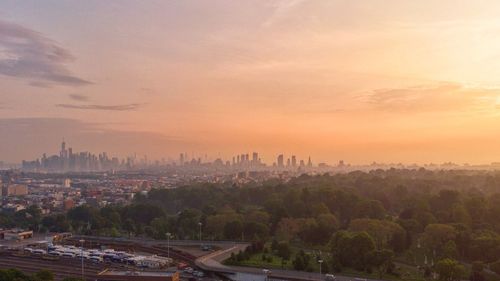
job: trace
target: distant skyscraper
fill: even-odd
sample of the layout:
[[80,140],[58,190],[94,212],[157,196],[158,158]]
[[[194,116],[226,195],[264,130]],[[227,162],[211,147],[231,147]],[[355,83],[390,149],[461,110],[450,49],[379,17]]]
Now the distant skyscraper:
[[296,157],[295,155],[292,155],[291,162],[292,167],[296,168],[295,167],[297,166],[297,162]]
[[257,152],[253,152],[252,157],[252,162],[255,164],[259,163],[258,162],[258,154]]
[[310,167],[314,166],[312,164],[311,157],[309,157],[308,160],[307,166]]
[[185,160],[185,158],[184,153],[180,153],[179,164],[182,165],[184,164]]
[[277,159],[277,166],[280,168],[284,167],[284,158],[283,154],[280,154]]
[[65,158],[67,158],[66,144],[64,140],[63,140],[61,144],[61,146],[60,157],[64,159]]

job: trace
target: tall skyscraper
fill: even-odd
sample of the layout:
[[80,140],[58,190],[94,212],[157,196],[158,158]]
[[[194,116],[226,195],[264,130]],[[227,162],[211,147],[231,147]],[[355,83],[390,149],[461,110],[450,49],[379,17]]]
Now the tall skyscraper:
[[291,160],[291,164],[293,168],[296,168],[297,167],[297,163],[296,156],[294,155],[292,155]]
[[255,164],[259,163],[258,162],[258,154],[257,152],[253,152],[252,157],[252,162]]
[[60,157],[64,159],[67,158],[66,144],[64,140],[63,140],[61,144],[61,146]]
[[283,154],[280,154],[277,159],[277,166],[280,168],[284,167],[284,158]]

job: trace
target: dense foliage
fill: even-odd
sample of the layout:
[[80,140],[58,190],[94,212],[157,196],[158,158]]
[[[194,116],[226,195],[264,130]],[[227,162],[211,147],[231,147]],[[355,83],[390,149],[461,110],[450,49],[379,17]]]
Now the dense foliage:
[[45,270],[41,270],[31,275],[26,274],[16,269],[0,269],[0,281],[53,281],[54,279],[54,275],[51,271]]
[[[481,262],[495,270],[500,257],[500,172],[401,170],[392,169],[387,171],[355,172],[344,174],[311,176],[303,175],[287,182],[273,181],[245,186],[203,184],[170,189],[154,189],[146,196],[138,194],[130,206],[108,206],[98,209],[87,206],[79,206],[64,214],[57,214],[42,218],[34,207],[13,215],[0,217],[2,225],[16,224],[22,222],[16,217],[25,217],[23,224],[36,230],[71,231],[88,234],[146,236],[163,240],[168,231],[180,239],[199,239],[200,223],[203,239],[243,240],[264,243],[273,241],[291,243],[305,247],[327,249],[331,256],[327,262],[332,270],[347,268],[384,273],[392,272],[394,257],[402,257],[412,264],[433,266],[434,271],[453,280],[464,273],[457,260],[468,263]],[[305,261],[311,258],[299,251],[290,261],[298,269],[304,269],[308,267]]]

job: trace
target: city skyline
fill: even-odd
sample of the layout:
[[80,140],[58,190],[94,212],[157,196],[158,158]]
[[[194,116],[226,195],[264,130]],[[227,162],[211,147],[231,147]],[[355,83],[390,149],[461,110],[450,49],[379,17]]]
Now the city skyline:
[[[60,149],[58,153],[44,152],[39,158],[33,159],[23,159],[21,165],[22,169],[28,171],[47,171],[62,172],[79,171],[83,172],[133,169],[164,165],[193,166],[209,164],[221,167],[231,167],[242,170],[248,170],[265,168],[282,169],[300,169],[313,168],[314,166],[310,156],[306,160],[297,158],[297,156],[292,154],[287,156],[283,154],[279,154],[273,159],[266,161],[261,158],[258,152],[236,154],[230,158],[218,157],[213,158],[206,155],[197,155],[193,153],[181,152],[177,159],[168,158],[156,159],[150,159],[147,155],[141,156],[134,154],[124,158],[120,158],[109,154],[105,151],[97,153],[89,151],[74,151],[72,147],[67,145],[66,141],[63,139],[60,145]],[[327,163],[317,163],[321,166],[327,165]],[[343,159],[338,165],[344,165]]]
[[500,42],[495,35],[500,25],[497,1],[436,1],[318,1],[296,0],[254,1],[95,1],[20,1],[7,0],[0,3],[0,133],[0,161],[15,163],[34,158],[47,151],[64,136],[76,146],[91,151],[105,151],[123,158],[134,152],[154,159],[175,158],[180,151],[228,158],[241,151],[258,151],[267,161],[282,153],[310,156],[316,161],[332,163],[342,160],[356,164],[376,162],[395,163],[438,163],[449,162],[479,164],[500,161],[499,122],[500,95],[499,68]]

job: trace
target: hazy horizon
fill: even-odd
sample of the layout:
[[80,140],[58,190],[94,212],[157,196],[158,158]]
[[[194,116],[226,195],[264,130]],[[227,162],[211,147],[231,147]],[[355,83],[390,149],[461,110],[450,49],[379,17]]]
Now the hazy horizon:
[[227,158],[239,153],[258,151],[266,163],[273,163],[277,154],[296,155],[302,159],[312,158],[315,163],[344,161],[355,164],[376,162],[397,163],[488,163],[500,161],[500,132],[497,128],[500,120],[500,42],[500,4],[496,1],[319,1],[297,0],[267,1],[51,1],[23,1],[7,0],[0,3],[0,161],[13,162],[38,158],[44,152],[57,154],[62,138],[77,151],[107,152],[121,157],[135,153],[155,159],[176,158],[183,152]]

